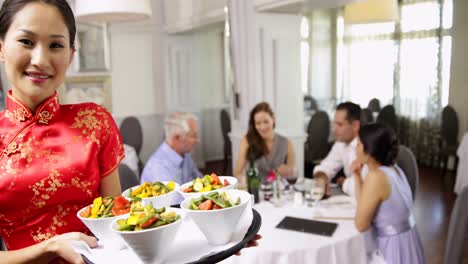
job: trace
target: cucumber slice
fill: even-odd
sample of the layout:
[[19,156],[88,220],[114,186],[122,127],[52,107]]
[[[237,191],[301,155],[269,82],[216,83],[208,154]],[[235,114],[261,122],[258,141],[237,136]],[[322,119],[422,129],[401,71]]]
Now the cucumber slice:
[[203,183],[199,181],[197,181],[196,183],[195,181],[194,187],[193,185],[194,191],[199,192],[203,187]]

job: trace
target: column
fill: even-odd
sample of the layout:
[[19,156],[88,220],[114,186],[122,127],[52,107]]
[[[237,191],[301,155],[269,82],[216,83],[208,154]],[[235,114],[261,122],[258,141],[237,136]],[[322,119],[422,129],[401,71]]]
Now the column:
[[303,144],[306,137],[303,127],[303,101],[300,83],[300,16],[271,13],[262,13],[256,12],[251,0],[229,1],[229,8],[232,55],[235,77],[235,85],[234,92],[237,96],[237,100],[233,100],[231,107],[232,121],[232,131],[230,135],[233,147],[232,160],[234,169],[237,158],[240,141],[247,131],[249,114],[254,105],[261,101],[266,101],[270,103],[276,115],[276,131],[290,139],[294,143],[296,158],[296,163],[299,173],[299,177],[303,177],[304,149]]

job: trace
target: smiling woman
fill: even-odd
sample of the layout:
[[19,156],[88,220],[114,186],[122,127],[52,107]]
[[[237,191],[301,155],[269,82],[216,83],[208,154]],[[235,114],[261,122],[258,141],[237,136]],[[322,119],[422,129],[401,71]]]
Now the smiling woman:
[[[57,87],[63,82],[66,69],[71,62],[73,57],[73,43],[74,39],[69,32],[65,23],[56,23],[55,18],[60,14],[57,9],[45,8],[46,4],[37,3],[33,5],[28,5],[23,8],[21,12],[17,13],[14,20],[10,20],[10,24],[5,25],[10,29],[6,32],[0,31],[0,35],[4,36],[1,46],[0,59],[12,67],[6,67],[6,74],[13,88],[13,93],[15,97],[24,103],[34,111],[38,104],[52,95]],[[43,13],[42,26],[38,23],[37,18],[34,14],[38,8]],[[47,48],[48,52],[44,52]]]
[[110,113],[95,103],[60,105],[57,90],[65,80],[65,74],[74,57],[75,49],[75,23],[72,11],[66,0],[6,0],[0,10],[0,61],[4,63],[6,75],[10,90],[7,95],[6,110],[0,113],[0,235],[4,240],[9,252],[0,252],[0,263],[47,263],[54,259],[63,259],[71,263],[82,263],[81,257],[71,249],[70,240],[83,240],[91,246],[96,246],[96,240],[82,233],[90,233],[75,215],[80,209],[92,203],[95,197],[117,196],[121,193],[117,167],[123,157],[123,144],[117,127]]
[[290,175],[295,165],[295,160],[293,144],[290,140],[274,132],[275,124],[275,117],[270,105],[266,102],[260,102],[251,110],[250,114],[248,131],[245,137],[242,139],[236,164],[235,172],[235,176],[239,178],[239,181],[243,180],[243,171],[246,165],[246,161],[251,159],[255,160],[255,164],[259,171],[259,176],[262,181],[266,181],[266,178],[270,171],[275,170],[282,176]]

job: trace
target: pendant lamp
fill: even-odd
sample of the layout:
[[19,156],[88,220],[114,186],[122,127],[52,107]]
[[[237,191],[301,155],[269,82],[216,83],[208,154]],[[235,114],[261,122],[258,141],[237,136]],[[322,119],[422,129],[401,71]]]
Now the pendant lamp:
[[85,22],[100,22],[104,23],[121,22],[127,22],[143,20],[150,18],[152,14],[151,4],[150,0],[75,0],[75,16],[78,21]]
[[344,22],[348,24],[378,23],[379,22],[393,22],[399,20],[398,4],[397,0],[364,0],[362,1],[354,2],[345,6],[344,15]]

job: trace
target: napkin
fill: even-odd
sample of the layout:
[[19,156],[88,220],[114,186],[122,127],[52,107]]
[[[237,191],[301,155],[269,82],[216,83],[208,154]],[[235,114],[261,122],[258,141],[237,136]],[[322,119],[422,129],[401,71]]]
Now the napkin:
[[325,217],[348,218],[354,218],[356,211],[356,203],[355,198],[345,195],[335,195],[337,196],[332,196],[326,200],[323,200],[319,202],[317,207],[313,208],[315,209],[314,216],[317,217]]

